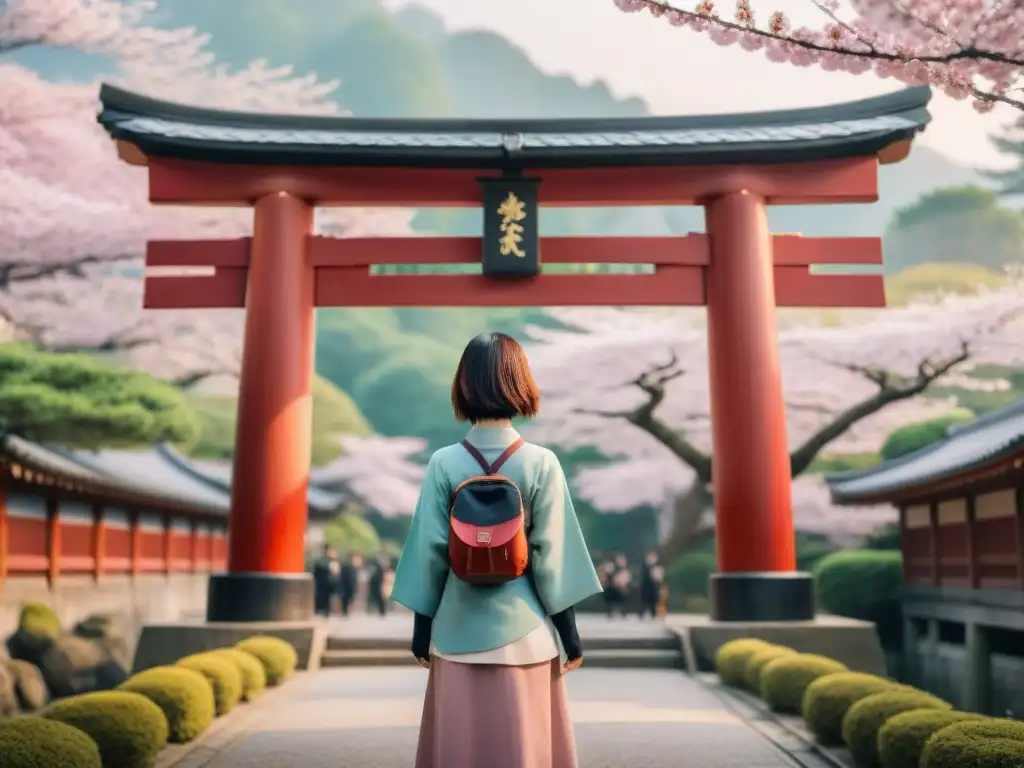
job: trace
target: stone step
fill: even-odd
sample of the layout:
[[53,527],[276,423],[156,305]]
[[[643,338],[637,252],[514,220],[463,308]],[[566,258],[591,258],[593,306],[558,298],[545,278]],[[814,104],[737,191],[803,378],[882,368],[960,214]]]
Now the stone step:
[[338,650],[326,650],[321,658],[321,668],[346,667],[412,666],[417,662],[406,647],[400,650],[372,648],[370,649]]
[[[589,650],[585,654],[585,665],[589,668],[637,668],[684,669],[683,655],[677,651],[653,649],[618,649]],[[326,650],[321,660],[321,666],[326,668],[353,666],[368,667],[375,666],[407,666],[414,665],[415,661],[408,649],[377,649]]]
[[[642,650],[678,652],[680,648],[679,638],[671,633],[660,636],[647,636],[643,635],[620,637],[603,636],[591,637],[583,636],[582,640],[585,651],[631,650]],[[411,637],[368,637],[364,636],[354,637],[332,636],[327,639],[327,651],[352,651],[396,650],[408,651]]]

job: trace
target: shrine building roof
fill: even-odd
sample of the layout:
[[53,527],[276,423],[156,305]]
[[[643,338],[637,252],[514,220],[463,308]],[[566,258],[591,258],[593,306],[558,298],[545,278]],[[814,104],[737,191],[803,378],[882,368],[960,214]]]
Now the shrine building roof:
[[915,452],[865,470],[828,475],[825,479],[835,503],[855,505],[889,500],[914,494],[927,497],[928,490],[958,478],[1005,464],[1009,467],[1019,466],[1024,454],[1024,397],[1007,406],[962,425],[951,427],[944,438]]
[[[185,160],[270,165],[322,164],[371,167],[486,168],[570,168],[594,166],[630,166],[801,162],[868,156],[909,141],[929,123],[930,88],[918,87],[854,102],[801,109],[715,115],[550,119],[386,119],[337,116],[309,116],[266,114],[198,108],[155,99],[104,84],[100,92],[102,107],[98,120],[114,139],[136,147],[145,156]],[[890,159],[901,159],[906,153],[897,153]]]

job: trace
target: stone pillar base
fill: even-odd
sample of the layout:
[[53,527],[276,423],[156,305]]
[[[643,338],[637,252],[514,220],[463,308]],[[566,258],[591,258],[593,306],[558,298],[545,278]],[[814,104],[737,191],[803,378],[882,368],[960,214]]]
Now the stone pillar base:
[[210,622],[297,622],[312,621],[314,614],[314,597],[313,580],[311,574],[238,573],[214,574],[209,579],[206,619]]
[[812,620],[815,616],[814,586],[812,576],[804,572],[751,572],[747,573],[715,573],[709,579],[710,615],[714,621],[772,622]]

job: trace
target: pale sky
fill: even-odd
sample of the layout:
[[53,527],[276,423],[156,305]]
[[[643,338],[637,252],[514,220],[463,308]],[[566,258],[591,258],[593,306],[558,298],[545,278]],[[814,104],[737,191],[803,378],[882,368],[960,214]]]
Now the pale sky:
[[[900,89],[904,85],[867,74],[856,76],[769,62],[762,53],[748,53],[737,46],[719,47],[702,34],[674,27],[647,14],[623,14],[608,0],[415,0],[445,16],[450,30],[483,29],[495,30],[525,50],[542,69],[553,74],[569,74],[585,84],[602,77],[618,96],[642,96],[656,114],[684,114],[741,112],[838,103]],[[1012,121],[1018,113],[1005,107],[982,117],[966,102],[957,102],[936,93],[931,104],[932,122],[919,141],[970,167],[992,167],[1007,164],[993,149],[987,137]],[[752,7],[762,17],[777,9],[790,14],[796,23],[818,26],[816,13],[805,0],[753,0]],[[732,8],[731,0],[718,0],[719,7]],[[402,0],[391,0],[390,5],[403,6]],[[687,8],[695,3],[685,0]]]

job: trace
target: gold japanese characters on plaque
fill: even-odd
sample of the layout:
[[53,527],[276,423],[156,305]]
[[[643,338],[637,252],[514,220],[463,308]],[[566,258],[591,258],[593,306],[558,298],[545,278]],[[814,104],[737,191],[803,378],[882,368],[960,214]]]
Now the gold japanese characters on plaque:
[[480,180],[483,191],[484,233],[482,253],[483,273],[490,276],[533,276],[540,273],[540,264],[537,205],[537,192],[539,180],[533,179],[500,177]]

